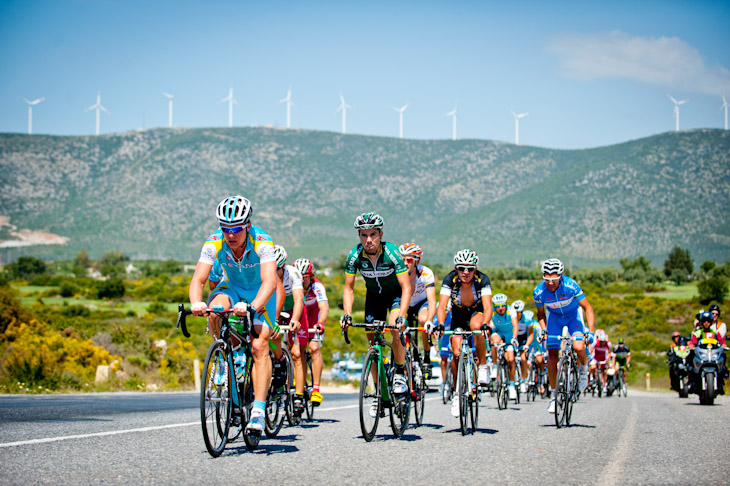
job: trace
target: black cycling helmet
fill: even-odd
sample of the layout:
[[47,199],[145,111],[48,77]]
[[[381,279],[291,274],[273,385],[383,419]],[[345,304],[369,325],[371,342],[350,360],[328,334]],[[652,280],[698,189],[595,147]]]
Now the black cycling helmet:
[[721,315],[721,310],[718,304],[712,304],[708,307],[708,311],[711,312],[716,311],[718,312],[718,316]]
[[709,324],[713,323],[714,319],[710,311],[705,311],[701,313],[699,318],[700,324],[701,325],[706,322],[711,323]]

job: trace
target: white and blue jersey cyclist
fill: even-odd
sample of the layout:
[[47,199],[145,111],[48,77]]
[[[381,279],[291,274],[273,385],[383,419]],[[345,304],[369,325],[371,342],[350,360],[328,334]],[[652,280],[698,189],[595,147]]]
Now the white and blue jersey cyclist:
[[[261,285],[260,264],[275,261],[274,248],[271,237],[257,226],[251,225],[243,255],[237,259],[223,237],[223,231],[219,229],[208,237],[202,249],[199,261],[213,266],[210,277],[211,280],[225,276],[211,292],[208,300],[209,304],[217,294],[223,294],[228,297],[232,305],[238,302],[245,301],[251,303],[256,296]],[[276,294],[275,292],[266,304],[264,309],[260,309],[254,318],[254,325],[260,325],[264,324],[273,329],[276,312]]]
[[495,310],[492,315],[491,322],[492,331],[501,337],[503,342],[507,344],[506,350],[511,349],[511,342],[513,338],[513,323],[512,321],[514,312],[511,306],[507,306],[507,311],[501,314]]
[[537,308],[546,307],[547,342],[546,349],[559,349],[560,345],[559,339],[563,332],[563,327],[567,328],[574,341],[583,341],[586,327],[583,320],[583,314],[579,302],[586,297],[576,281],[567,276],[561,276],[560,284],[554,292],[549,291],[544,281],[537,285],[532,294]]

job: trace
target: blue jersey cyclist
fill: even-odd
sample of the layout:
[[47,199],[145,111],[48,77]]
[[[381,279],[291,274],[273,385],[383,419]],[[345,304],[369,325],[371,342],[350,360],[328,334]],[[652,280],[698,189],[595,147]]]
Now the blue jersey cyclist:
[[[372,212],[362,214],[355,219],[354,225],[358,232],[360,243],[351,250],[347,258],[345,270],[345,284],[343,290],[343,308],[345,313],[340,320],[340,325],[346,328],[352,321],[355,277],[358,269],[364,279],[366,288],[365,309],[365,322],[383,321],[387,318],[390,325],[397,325],[402,329],[409,306],[412,291],[406,266],[396,246],[389,242],[382,241],[383,229],[383,220],[381,216]],[[392,331],[393,340],[392,344],[395,361],[395,374],[393,378],[393,393],[404,393],[408,390],[405,375],[405,350],[400,341],[397,331]],[[374,417],[378,409],[378,401],[375,400],[369,414]],[[375,333],[367,333],[368,340],[372,341]]]
[[[529,361],[534,359],[538,368],[540,373],[542,373],[544,366],[544,354],[546,353],[545,344],[543,337],[543,332],[538,322],[534,320],[534,313],[529,310],[523,312],[524,319],[528,322],[527,330],[528,330],[527,340],[525,344],[525,349],[527,349],[527,361],[529,367]],[[540,383],[539,392],[541,395],[543,392],[543,383]]]
[[524,310],[525,304],[522,300],[517,300],[512,303],[511,315],[514,315],[517,321],[517,332],[516,336],[518,344],[516,351],[520,353],[520,363],[522,380],[520,384],[522,394],[527,392],[528,362],[528,349],[526,345],[529,332],[529,326],[531,323],[531,319],[527,319]]
[[[497,363],[497,346],[501,343],[506,343],[505,356],[508,364],[509,386],[509,399],[516,399],[517,395],[515,387],[515,352],[517,345],[518,320],[514,312],[507,302],[509,298],[503,293],[497,293],[492,298],[492,303],[495,311],[492,316],[490,326],[492,330],[490,342],[493,345],[491,349],[493,363]],[[496,377],[496,366],[492,368],[494,377]]]
[[[221,229],[210,235],[204,244],[190,284],[189,295],[192,314],[204,315],[208,306],[233,307],[234,314],[238,316],[249,315],[259,336],[252,341],[254,395],[255,399],[247,431],[260,434],[264,427],[264,408],[271,377],[272,365],[269,356],[269,340],[272,334],[276,309],[276,265],[273,243],[268,234],[250,223],[252,210],[250,201],[242,196],[232,196],[223,200],[217,207],[216,214]],[[212,290],[207,303],[202,301],[203,289],[217,261],[227,277]],[[208,324],[209,334],[215,339],[218,335],[221,320],[216,316],[210,314]]]
[[557,259],[548,259],[542,265],[543,281],[533,290],[533,296],[537,310],[538,321],[543,329],[547,330],[548,371],[551,390],[551,399],[548,410],[551,414],[555,412],[555,386],[557,374],[557,365],[559,356],[560,340],[564,327],[573,339],[573,347],[577,354],[580,365],[579,376],[579,388],[582,392],[587,385],[588,377],[588,357],[585,342],[583,317],[579,310],[583,310],[590,335],[594,330],[594,311],[578,284],[571,278],[563,275],[564,269],[563,263]]

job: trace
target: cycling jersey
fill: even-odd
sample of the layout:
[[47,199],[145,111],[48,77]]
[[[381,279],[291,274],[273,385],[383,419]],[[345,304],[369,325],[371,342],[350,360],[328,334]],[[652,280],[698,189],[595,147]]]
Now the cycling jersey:
[[418,264],[415,269],[416,274],[414,290],[410,300],[410,307],[420,306],[427,298],[427,289],[435,286],[435,279],[434,274],[431,269],[425,266]]
[[[323,302],[328,302],[325,287],[320,280],[310,276],[311,283],[309,288],[304,295],[304,303],[308,326],[314,326],[319,322],[320,314],[319,304]],[[315,336],[311,334],[307,337],[311,338]],[[324,321],[322,324],[324,328]]]
[[[215,278],[222,275],[227,277],[225,281],[220,281],[211,292],[208,300],[209,304],[216,295],[222,294],[227,296],[231,305],[243,301],[250,303],[254,300],[262,283],[261,279],[260,264],[275,261],[275,257],[273,243],[269,235],[259,228],[252,225],[249,229],[243,255],[238,259],[234,256],[233,252],[226,242],[221,228],[209,236],[203,246],[199,261],[214,266],[217,262],[219,267],[214,274]],[[273,329],[273,317],[276,311],[276,291],[262,309],[254,317],[254,325],[266,324]]]
[[303,291],[302,275],[298,269],[291,265],[284,265],[284,272],[282,281],[286,296],[285,302],[283,308],[286,311],[291,311],[294,307],[293,290],[298,289]]
[[559,338],[565,327],[574,340],[584,340],[584,328],[582,312],[579,302],[586,298],[578,284],[570,277],[562,276],[559,287],[553,293],[548,290],[544,281],[538,284],[533,292],[533,296],[535,303],[538,308],[546,307],[547,333],[547,349],[557,349],[561,346]]
[[628,345],[623,344],[619,344],[614,347],[613,352],[615,356],[616,361],[622,366],[626,365],[627,358],[630,354],[630,350]]
[[608,361],[611,351],[610,343],[606,342],[605,341],[602,345],[600,341],[593,347],[594,359],[598,362],[604,362]]
[[213,267],[210,272],[208,279],[212,282],[220,282],[226,279],[225,273],[220,263],[216,260],[213,265]]
[[275,260],[273,243],[270,236],[258,227],[252,225],[248,233],[247,242],[242,257],[237,259],[226,242],[221,229],[210,235],[203,246],[199,261],[213,266],[217,260],[232,286],[247,289],[257,288],[261,287],[260,264]]
[[396,245],[388,242],[382,242],[374,269],[372,262],[364,252],[362,244],[358,244],[350,252],[347,258],[345,269],[346,275],[355,275],[358,268],[365,281],[367,291],[379,294],[401,293],[401,289],[396,276],[408,271]]
[[475,314],[484,312],[482,300],[482,294],[487,295],[491,295],[491,286],[489,277],[482,272],[476,271],[472,281],[471,288],[474,298],[474,303],[470,306],[464,306],[461,302],[461,282],[455,270],[449,273],[443,280],[440,295],[449,295],[452,308],[452,329],[461,328],[466,330],[470,329],[470,320]]
[[[521,317],[518,321],[518,330],[517,332],[518,336],[525,336],[526,339],[528,330],[528,326],[531,321],[527,321],[523,312]],[[518,314],[513,308],[510,308],[509,313],[515,316]]]
[[510,344],[513,337],[512,314],[512,307],[508,305],[507,311],[502,315],[501,315],[495,311],[492,315],[491,326],[494,330],[502,339],[505,343]]

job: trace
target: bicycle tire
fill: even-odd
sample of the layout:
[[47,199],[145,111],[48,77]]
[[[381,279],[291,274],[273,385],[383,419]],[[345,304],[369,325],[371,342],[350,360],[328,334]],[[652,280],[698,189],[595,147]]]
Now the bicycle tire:
[[227,365],[224,365],[222,384],[218,385],[214,384],[214,376],[219,373],[219,363],[227,363],[227,357],[225,351],[225,344],[221,341],[216,341],[209,347],[204,364],[201,381],[200,402],[202,431],[205,445],[207,450],[212,457],[219,457],[227,444],[233,405],[230,398],[231,378]]
[[470,381],[471,381],[467,375],[467,366],[466,359],[463,352],[459,356],[457,372],[457,390],[459,402],[459,414],[460,428],[462,435],[466,435],[468,431],[469,420],[468,411],[468,402],[470,393]]
[[311,355],[306,350],[306,360],[305,373],[308,371],[307,377],[305,379],[305,391],[304,395],[305,405],[305,409],[307,417],[307,422],[312,422],[313,418],[314,410],[315,406],[311,399],[313,387],[313,376]]
[[704,395],[704,405],[714,405],[715,395],[715,375],[714,371],[712,372],[708,372],[701,378],[704,382],[705,390],[701,391]]
[[[366,442],[370,442],[374,438],[378,425],[383,405],[382,400],[380,374],[378,369],[379,355],[375,349],[370,349],[367,353],[364,361],[364,365],[361,374],[359,397],[358,396],[361,431]],[[372,404],[376,404],[375,417],[371,417],[370,411]]]
[[568,362],[564,357],[559,360],[556,380],[555,409],[555,419],[556,427],[561,429],[565,424],[566,407],[570,400],[568,395],[569,377]]
[[413,361],[414,366],[413,381],[414,386],[413,390],[414,408],[414,413],[416,425],[417,426],[423,425],[423,419],[427,387],[421,366],[418,361]]
[[248,450],[254,450],[258,447],[262,433],[247,432],[245,428],[251,416],[251,412],[253,407],[254,397],[253,373],[250,372],[252,371],[249,367],[249,372],[245,378],[243,385],[243,405],[241,408],[242,417],[241,418],[241,424],[243,431],[242,436],[243,434],[244,441]]
[[498,404],[500,409],[507,409],[509,404],[508,391],[508,386],[509,380],[507,367],[505,363],[500,363],[498,371],[498,387],[497,394]]
[[287,346],[281,346],[286,364],[286,373],[287,375],[285,383],[285,388],[286,392],[285,399],[285,413],[289,426],[296,426],[300,424],[302,418],[295,416],[293,406],[293,401],[295,393],[294,382],[294,378],[293,359]]
[[275,438],[278,434],[283,426],[285,415],[286,400],[289,396],[285,385],[283,390],[278,390],[274,388],[273,378],[268,392],[265,413],[265,427],[264,432],[268,438]]
[[443,388],[442,399],[444,404],[448,404],[452,398],[453,382],[453,376],[451,370],[451,364],[449,361],[447,364],[447,372],[446,376],[443,380]]
[[[395,373],[390,376],[389,390],[391,399],[390,416],[391,427],[396,438],[401,438],[408,426],[410,418],[410,407],[412,400],[410,385],[412,382],[412,363],[408,354],[406,354],[403,370],[407,387],[406,393],[398,394],[393,393],[392,384],[392,380]],[[393,363],[395,361],[394,357],[390,356]]]
[[480,391],[480,386],[478,380],[478,369],[471,355],[468,360],[471,366],[472,373],[471,374],[471,389],[469,395],[469,408],[471,423],[471,434],[473,435],[477,429],[478,425],[478,414],[479,412],[478,408]]
[[570,426],[573,408],[573,404],[577,401],[578,387],[578,373],[575,361],[571,361],[569,368],[569,374],[568,399],[566,403],[565,422],[565,426]]

